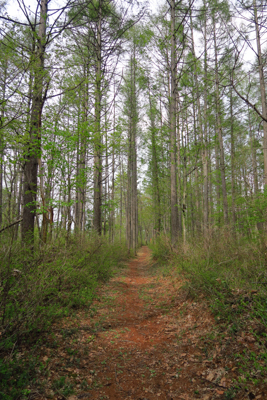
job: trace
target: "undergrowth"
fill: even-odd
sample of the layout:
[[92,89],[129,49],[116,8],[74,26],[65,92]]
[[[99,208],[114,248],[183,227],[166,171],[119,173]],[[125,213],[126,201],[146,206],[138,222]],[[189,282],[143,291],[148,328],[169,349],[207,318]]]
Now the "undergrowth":
[[227,319],[229,323],[238,315],[240,320],[245,312],[249,312],[251,318],[255,318],[267,327],[267,255],[265,245],[260,238],[252,239],[239,238],[226,231],[214,232],[205,240],[202,238],[190,240],[185,244],[180,242],[177,248],[173,248],[167,237],[160,236],[155,243],[151,245],[153,257],[163,265],[168,265],[176,269],[184,275],[189,296],[194,297],[203,294],[212,301],[211,306],[216,315],[220,318]]
[[186,244],[181,241],[174,249],[167,236],[160,236],[151,247],[153,256],[161,266],[164,272],[176,269],[178,273],[182,274],[185,282],[184,287],[188,297],[194,299],[206,297],[217,322],[223,332],[227,332],[231,335],[234,345],[236,338],[245,337],[252,338],[257,347],[256,353],[249,349],[245,349],[242,353],[232,354],[238,364],[238,370],[242,377],[242,381],[236,382],[235,391],[246,390],[248,384],[256,386],[261,382],[266,386],[267,372],[267,269],[267,260],[266,245],[261,237],[250,239],[234,235],[229,231],[218,231],[214,230],[206,239],[202,238],[188,240]]
[[109,280],[114,273],[119,263],[127,258],[127,251],[126,247],[118,243],[110,245],[104,238],[85,236],[81,239],[73,236],[67,246],[61,237],[56,242],[31,250],[17,242],[3,241],[0,246],[0,258],[1,262],[0,277],[0,399],[9,400],[27,398],[29,382],[33,382],[36,369],[40,369],[42,365],[36,357],[29,351],[26,357],[21,357],[20,348],[30,343],[31,346],[38,342],[43,332],[53,331],[52,325],[55,320],[68,315],[78,309],[90,306],[95,296],[97,286]]

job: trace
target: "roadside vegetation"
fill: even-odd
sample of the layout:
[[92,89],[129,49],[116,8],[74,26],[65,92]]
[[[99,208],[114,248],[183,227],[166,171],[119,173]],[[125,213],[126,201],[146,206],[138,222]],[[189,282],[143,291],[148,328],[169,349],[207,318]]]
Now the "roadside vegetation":
[[[80,309],[86,308],[90,311],[90,306],[96,295],[98,286],[109,280],[114,274],[121,262],[127,258],[127,247],[117,242],[111,245],[104,237],[83,235],[70,237],[67,246],[63,237],[59,237],[51,243],[44,246],[38,246],[34,250],[24,247],[7,236],[1,243],[0,252],[1,264],[0,289],[0,398],[6,400],[19,398],[23,395],[27,395],[27,388],[34,378],[36,370],[42,368],[42,363],[36,356],[36,348],[41,346],[46,332],[52,333],[54,323],[62,318],[73,315]],[[27,349],[22,357],[21,348]]]
[[[188,241],[185,245],[182,241],[175,250],[171,245],[169,239],[160,235],[155,244],[151,245],[153,256],[162,269],[163,273],[167,274],[176,270],[178,274],[182,274],[184,281],[184,290],[188,299],[198,302],[207,301],[216,321],[214,328],[214,336],[208,345],[215,348],[221,341],[222,337],[229,337],[232,344],[229,348],[228,360],[233,360],[242,377],[231,390],[228,398],[234,398],[239,389],[262,384],[266,386],[267,378],[267,297],[266,246],[261,237],[247,239],[237,235],[233,235],[230,231],[214,230],[210,234],[208,239],[201,238]],[[244,345],[242,350],[234,351],[237,343]]]

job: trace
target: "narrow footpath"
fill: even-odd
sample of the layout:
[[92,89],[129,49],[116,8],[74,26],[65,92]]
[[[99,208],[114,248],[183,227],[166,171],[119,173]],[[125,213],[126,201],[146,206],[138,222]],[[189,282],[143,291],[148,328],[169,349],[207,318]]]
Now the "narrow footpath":
[[[92,308],[93,315],[87,315],[83,312],[78,314],[76,321],[67,321],[64,334],[60,333],[54,338],[57,342],[57,349],[53,350],[47,348],[44,360],[48,360],[50,373],[47,383],[51,385],[50,398],[68,400],[88,399],[133,400],[177,399],[186,400],[202,399],[206,400],[231,398],[232,380],[236,369],[224,354],[230,351],[227,337],[219,343],[214,343],[213,338],[215,326],[214,320],[205,302],[196,303],[187,298],[186,292],[181,289],[182,279],[170,271],[164,275],[157,270],[158,266],[151,263],[149,249],[143,246],[136,259],[132,260],[122,272],[102,288]],[[265,399],[256,393],[254,398]],[[74,389],[75,395],[71,394],[69,389]],[[243,395],[239,399],[250,398]]]

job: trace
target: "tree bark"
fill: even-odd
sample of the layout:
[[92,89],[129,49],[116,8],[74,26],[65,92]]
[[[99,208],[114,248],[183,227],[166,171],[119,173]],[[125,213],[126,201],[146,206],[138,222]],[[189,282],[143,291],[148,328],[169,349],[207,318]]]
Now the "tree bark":
[[177,90],[176,69],[176,46],[175,23],[175,0],[170,0],[171,16],[171,86],[170,109],[170,158],[171,166],[170,164],[171,182],[171,239],[172,245],[176,245],[179,230],[178,223],[177,191],[176,159],[176,100],[177,96],[176,94]]
[[102,193],[102,157],[101,159],[102,152],[101,129],[101,77],[102,79],[101,72],[102,61],[101,42],[102,16],[102,1],[100,0],[99,3],[99,16],[97,28],[97,44],[96,42],[97,49],[96,56],[97,54],[96,67],[96,77],[95,100],[95,123],[94,146],[94,210],[93,223],[94,229],[98,235],[101,235],[102,229],[102,217],[101,213]]
[[[4,101],[3,104],[1,108],[0,123],[0,228],[1,228],[3,221],[3,169],[4,149],[4,143],[2,131],[3,120],[5,115],[5,105]],[[6,89],[7,69],[7,64],[6,64],[4,69],[3,90],[3,99],[5,99],[6,95]],[[8,62],[7,60],[6,63]]]
[[225,168],[224,154],[223,135],[222,129],[221,112],[220,98],[219,87],[219,83],[218,60],[218,52],[216,38],[216,24],[213,16],[213,22],[214,42],[215,64],[215,91],[216,113],[216,118],[217,132],[219,144],[219,161],[221,177],[221,184],[222,190],[223,204],[224,224],[228,224],[229,221],[228,216],[228,210],[227,191],[226,187]]
[[256,0],[253,0],[254,13],[255,21],[256,40],[257,44],[257,54],[259,71],[260,83],[261,98],[262,108],[262,114],[265,119],[263,122],[263,130],[264,134],[263,141],[263,148],[264,168],[264,187],[267,188],[267,121],[266,123],[267,117],[267,107],[266,96],[265,83],[264,72],[263,68],[264,68],[262,56],[261,46],[260,33],[260,29],[257,10]]
[[233,92],[231,87],[230,89],[230,115],[231,127],[230,131],[231,137],[231,184],[232,204],[232,220],[233,226],[235,226],[236,220],[236,196],[235,169],[235,146],[234,127],[233,106]]
[[154,110],[151,97],[150,88],[149,89],[149,100],[150,112],[151,134],[152,159],[152,175],[153,195],[154,201],[155,217],[155,221],[156,221],[155,225],[157,234],[159,234],[161,230],[161,210],[160,191],[159,182],[158,159],[157,154],[156,137],[155,114],[155,108]]
[[[205,16],[204,27],[204,133],[203,130],[203,125],[202,112],[200,102],[200,94],[198,81],[197,66],[195,60],[194,67],[194,78],[196,90],[197,99],[198,119],[198,124],[202,147],[203,185],[203,231],[205,238],[207,235],[209,220],[209,215],[208,192],[208,165],[207,142],[207,39],[206,18]],[[192,50],[194,58],[196,59],[194,45],[193,26],[191,12],[190,15],[191,28],[192,42]],[[206,7],[206,3],[204,3],[204,7]]]
[[34,224],[36,209],[37,183],[38,159],[41,155],[41,124],[42,110],[44,101],[43,94],[43,86],[45,74],[44,62],[46,38],[47,6],[49,0],[41,0],[40,9],[40,18],[37,42],[37,51],[33,74],[34,74],[33,95],[30,123],[29,136],[29,143],[27,152],[25,156],[24,173],[24,184],[23,201],[24,207],[23,211],[22,232],[22,238],[23,242],[33,244],[34,240]]

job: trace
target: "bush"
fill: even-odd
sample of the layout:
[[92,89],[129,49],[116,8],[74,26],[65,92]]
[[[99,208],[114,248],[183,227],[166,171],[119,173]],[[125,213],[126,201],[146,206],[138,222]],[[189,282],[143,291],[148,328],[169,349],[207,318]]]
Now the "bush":
[[[84,237],[71,237],[67,247],[62,237],[53,243],[34,251],[22,247],[20,243],[10,243],[7,239],[2,241],[0,248],[1,269],[0,274],[0,400],[26,399],[29,393],[28,386],[34,382],[37,370],[42,370],[43,365],[36,355],[34,349],[38,345],[37,340],[39,336],[34,334],[48,330],[52,323],[60,317],[64,317],[74,309],[90,306],[94,298],[97,286],[106,281],[113,275],[119,263],[127,258],[127,247],[119,243],[109,244],[105,238],[83,236]],[[55,383],[57,391],[66,396],[72,393],[72,389],[63,378]],[[21,340],[31,338],[31,347],[23,356],[18,351]]]
[[266,260],[266,247],[260,236],[253,240],[232,234],[230,230],[212,230],[207,238],[200,237],[189,240],[186,244],[179,242],[176,249],[172,249],[167,239],[162,236],[158,238],[155,244],[151,246],[153,257],[158,257],[160,262],[166,263],[166,257],[169,263],[185,277],[185,286],[188,291],[188,295],[195,297],[201,293],[206,295],[211,301],[211,305],[214,313],[230,321],[247,312],[250,313],[251,318],[256,318],[267,327],[266,313],[267,309],[267,283]]
[[12,348],[17,340],[27,333],[47,329],[54,319],[66,315],[71,309],[90,305],[94,297],[99,282],[106,282],[114,272],[114,267],[120,259],[126,258],[127,250],[124,246],[108,244],[105,239],[97,237],[84,237],[83,240],[73,237],[68,247],[60,245],[60,241],[47,246],[40,251],[33,252],[21,247],[18,243],[11,244],[7,250],[7,245],[3,245],[0,249],[1,266],[0,277],[0,350]]

